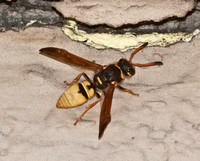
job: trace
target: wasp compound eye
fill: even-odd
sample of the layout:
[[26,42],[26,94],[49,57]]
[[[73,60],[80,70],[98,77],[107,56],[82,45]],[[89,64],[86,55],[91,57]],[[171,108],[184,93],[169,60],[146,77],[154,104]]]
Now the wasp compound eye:
[[122,72],[127,76],[133,76],[135,74],[135,70],[129,62],[130,61],[128,61],[125,59],[120,59],[117,65],[121,68]]

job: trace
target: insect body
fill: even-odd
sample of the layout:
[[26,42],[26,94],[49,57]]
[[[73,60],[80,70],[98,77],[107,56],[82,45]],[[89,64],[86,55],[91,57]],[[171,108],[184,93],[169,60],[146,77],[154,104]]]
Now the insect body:
[[[102,90],[105,96],[103,102],[100,114],[99,133],[99,140],[103,135],[104,131],[111,120],[111,114],[110,114],[113,95],[115,87],[120,89],[133,95],[139,96],[137,94],[128,89],[123,87],[120,85],[121,81],[127,77],[132,77],[135,73],[135,67],[145,67],[158,65],[162,65],[162,62],[159,61],[142,64],[136,63],[132,63],[132,59],[135,54],[140,50],[147,46],[149,43],[145,43],[135,50],[131,55],[129,60],[121,59],[116,63],[104,66],[77,56],[70,53],[65,50],[57,48],[50,47],[39,49],[41,54],[57,60],[72,66],[76,66],[93,71],[97,74],[94,75],[93,82],[90,80],[88,76],[84,73],[79,74],[71,83],[64,82],[68,85],[73,85],[68,89],[67,89],[59,99],[57,105],[58,108],[69,108],[77,106],[82,104],[95,95],[96,95],[98,99],[87,107],[85,111],[82,114],[77,120],[74,125],[76,125],[80,119],[84,116],[85,113],[100,101],[102,100],[102,96],[98,94],[97,90]],[[81,76],[84,76],[87,80],[80,83],[77,83]]]

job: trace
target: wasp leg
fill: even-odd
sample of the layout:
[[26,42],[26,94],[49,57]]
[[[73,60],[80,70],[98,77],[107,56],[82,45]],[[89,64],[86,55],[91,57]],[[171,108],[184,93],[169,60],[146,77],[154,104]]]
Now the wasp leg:
[[[78,81],[82,75],[92,84],[93,84],[91,80],[87,75],[87,73],[86,75],[83,71],[83,73],[81,73],[70,83],[69,83],[66,81],[63,82],[68,86],[68,85],[72,85]],[[99,93],[95,90],[95,95],[96,93],[97,98],[101,98],[100,97]]]
[[86,109],[80,116],[74,124],[75,126],[87,112],[88,111],[93,107],[100,101],[101,101],[102,98],[101,97],[99,98],[94,102],[87,107]]
[[139,96],[139,94],[135,93],[130,90],[119,85],[117,87],[125,92],[127,92],[135,96]]
[[66,81],[62,82],[64,83],[68,86],[72,85],[77,82],[79,81],[80,77],[84,75],[84,76],[87,75],[83,72],[79,74],[73,81],[69,83]]
[[136,63],[132,63],[132,66],[142,67],[146,67],[158,65],[158,66],[163,65],[163,63],[159,61],[155,61],[157,62],[153,62],[142,64]]

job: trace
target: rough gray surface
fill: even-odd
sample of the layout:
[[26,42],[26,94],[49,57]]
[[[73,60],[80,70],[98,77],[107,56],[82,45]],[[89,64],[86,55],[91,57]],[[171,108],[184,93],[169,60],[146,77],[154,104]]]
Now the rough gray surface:
[[56,11],[52,9],[50,2],[41,0],[17,0],[17,1],[10,3],[4,4],[6,3],[0,3],[0,31],[13,30],[19,31],[20,29],[24,29],[28,27],[27,24],[30,24],[31,21],[34,22],[31,26],[49,26],[51,25],[58,26],[62,24],[62,18]]
[[161,21],[170,17],[183,17],[190,11],[194,8],[196,4],[195,0],[186,1],[180,0],[164,0],[166,1],[160,0],[128,0],[124,1],[120,0],[115,0],[111,1],[105,0],[86,0],[82,1],[72,0],[64,0],[64,2],[56,2],[52,4],[64,17],[69,18],[73,18],[78,21],[88,24],[88,25],[107,24],[108,26],[117,27],[127,24],[137,24],[144,21],[153,21],[157,22]]
[[[0,31],[12,30],[19,31],[19,30],[34,26],[40,27],[43,26],[47,27],[52,26],[62,26],[64,22],[64,19],[61,14],[51,7],[51,1],[37,0],[18,0],[5,4],[0,2]],[[74,17],[74,14],[71,18],[75,17],[83,16],[77,26],[87,32],[100,32],[119,33],[130,32],[138,34],[157,32],[161,33],[182,32],[186,32],[190,33],[200,26],[200,13],[197,5],[196,9],[190,12],[184,17],[180,18],[174,17],[165,19],[160,22],[145,21],[135,25],[131,24],[132,19],[129,23],[130,15],[127,15],[122,21],[126,21],[123,26],[115,29],[107,26],[106,23],[107,19],[112,19],[113,14],[108,14],[105,12],[107,15],[105,19],[106,21],[101,24],[93,26],[88,25],[83,23],[87,18],[87,14],[79,14],[79,16]],[[86,12],[93,12],[92,16],[87,20],[89,21],[95,18],[97,12],[93,8],[89,8]],[[78,3],[86,3],[87,1],[82,2],[80,1],[71,1],[67,6],[71,11],[70,5]],[[125,12],[123,7],[125,7],[123,3],[120,3],[121,6],[118,6],[118,10],[123,10],[120,12]],[[77,15],[77,12],[83,12],[82,8],[77,8],[73,10],[77,10],[73,13]],[[148,6],[153,8],[151,9],[155,11],[154,6]],[[99,23],[98,17],[95,21]],[[161,4],[166,1],[159,1]],[[143,11],[143,15],[145,15],[146,11]],[[111,6],[106,8],[112,8],[112,3]],[[124,25],[128,23],[130,25]],[[127,14],[129,10],[127,9]],[[180,10],[181,8],[177,8]],[[118,19],[115,20],[118,21]]]
[[116,161],[199,161],[200,155],[200,69],[200,34],[190,43],[180,43],[166,48],[156,47],[146,48],[138,53],[134,58],[134,62],[143,63],[158,60],[163,61],[164,65],[160,67],[150,67],[145,69],[137,68],[135,77],[123,81],[123,86],[132,90],[141,96],[135,97],[116,89],[113,100],[112,109],[112,120],[106,131],[101,141],[97,140],[100,104],[98,104],[86,114],[76,127],[72,124],[85,109],[86,105],[95,100],[92,100],[83,106],[72,109],[60,110],[55,107],[57,100],[66,87],[62,82],[65,80],[70,81],[78,75],[79,71],[72,69],[71,67],[46,57],[38,54],[38,49],[48,46],[61,47],[75,54],[90,60],[94,60],[99,63],[106,64],[117,61],[122,57],[129,58],[131,51],[123,53],[113,50],[96,50],[79,43],[72,41],[68,38],[58,29],[29,28],[26,31],[1,33],[0,36],[0,67],[0,150],[0,160],[5,161],[28,161],[32,160],[45,161]]

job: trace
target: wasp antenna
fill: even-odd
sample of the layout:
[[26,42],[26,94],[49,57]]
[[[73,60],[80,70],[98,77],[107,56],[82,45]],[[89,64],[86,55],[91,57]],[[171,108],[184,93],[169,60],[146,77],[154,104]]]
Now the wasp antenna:
[[154,63],[156,64],[154,65],[160,65],[158,66],[163,65],[163,63],[159,61],[158,61]]
[[131,62],[135,54],[139,51],[144,48],[148,45],[148,42],[145,43],[137,48],[138,49],[134,50],[130,57],[129,62]]
[[131,63],[133,67],[137,66],[138,67],[145,67],[154,66],[159,65],[157,66],[163,65],[163,63],[159,61],[155,61],[157,62],[152,62],[143,64],[135,63]]

